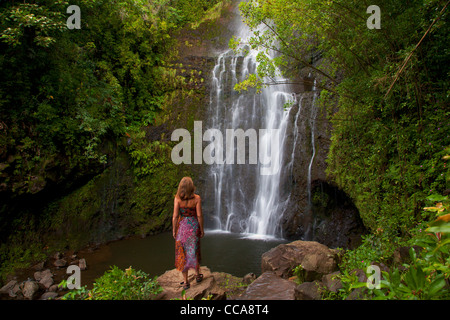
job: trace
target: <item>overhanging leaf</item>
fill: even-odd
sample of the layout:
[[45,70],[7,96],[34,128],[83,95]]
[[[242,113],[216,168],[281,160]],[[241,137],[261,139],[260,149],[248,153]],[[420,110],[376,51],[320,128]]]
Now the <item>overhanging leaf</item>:
[[437,223],[433,225],[426,229],[427,232],[440,233],[450,233],[450,223],[446,222],[444,223]]

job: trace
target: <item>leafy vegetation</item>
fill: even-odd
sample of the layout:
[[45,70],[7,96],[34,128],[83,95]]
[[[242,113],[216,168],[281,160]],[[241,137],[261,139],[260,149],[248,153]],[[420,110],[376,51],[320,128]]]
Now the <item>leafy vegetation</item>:
[[[88,290],[85,286],[77,290],[72,290],[64,295],[62,299],[65,300],[151,300],[162,291],[162,290],[155,278],[151,278],[144,272],[140,270],[136,270],[131,267],[122,271],[117,266],[113,266],[100,277],[101,278],[96,279],[91,290]],[[66,287],[68,282],[64,281],[59,285],[65,287]]]
[[[446,196],[432,195],[427,200],[436,202],[435,206],[423,208],[424,210],[436,213],[435,220],[427,224],[421,225],[411,232],[415,235],[406,241],[397,241],[394,246],[379,235],[372,235],[365,238],[362,245],[356,249],[344,252],[340,266],[340,271],[332,280],[338,280],[340,284],[339,289],[335,291],[329,291],[323,286],[319,289],[323,299],[330,300],[357,299],[392,300],[448,300],[450,296],[450,199]],[[409,251],[409,258],[395,256],[394,247],[402,244]],[[299,265],[293,269],[296,282],[300,284],[304,282],[304,276],[303,267]],[[369,268],[376,266],[380,268],[379,279],[375,280],[374,275]],[[360,282],[365,272],[367,280]]]
[[[399,299],[403,300],[414,299],[440,299],[444,300],[450,298],[450,286],[449,282],[450,274],[450,229],[450,202],[448,197],[434,195],[427,198],[431,201],[438,201],[434,207],[425,207],[426,211],[436,212],[435,220],[426,225],[422,225],[413,230],[414,235],[409,240],[404,242],[404,245],[410,248],[408,261],[400,261],[396,263],[392,261],[392,254],[374,252],[380,247],[367,248],[367,242],[356,250],[347,252],[344,257],[342,267],[344,271],[341,276],[343,287],[337,296],[345,299],[354,289],[365,288],[367,284],[358,281],[358,277],[350,271],[357,264],[363,271],[374,261],[381,261],[389,266],[389,271],[382,270],[380,285],[364,293],[365,298],[393,300]],[[367,260],[358,260],[362,258]]]
[[34,193],[42,189],[46,179],[52,179],[45,172],[56,168],[82,175],[84,167],[107,164],[111,157],[105,150],[105,141],[115,141],[129,132],[154,123],[154,118],[162,109],[166,95],[175,89],[166,79],[174,75],[165,65],[178,54],[174,49],[176,41],[172,33],[187,23],[198,20],[215,1],[202,1],[187,5],[187,1],[130,1],[74,1],[70,5],[79,5],[82,11],[82,30],[68,30],[66,25],[68,1],[43,1],[28,3],[3,2],[0,6],[0,34],[2,54],[0,60],[1,77],[0,106],[2,123],[1,130],[0,153],[3,187],[16,193]]
[[[42,258],[43,254],[56,248],[48,248],[49,241],[48,232],[60,239],[59,247],[82,245],[108,233],[107,226],[114,222],[123,232],[146,234],[165,227],[168,199],[172,200],[181,169],[171,164],[170,157],[171,146],[164,137],[148,134],[158,125],[168,125],[168,105],[174,104],[174,96],[193,100],[194,92],[174,62],[177,58],[177,31],[198,24],[210,14],[222,9],[222,0],[188,2],[181,0],[165,1],[123,0],[115,1],[93,0],[57,1],[37,0],[33,1],[1,1],[0,6],[0,188],[1,270],[9,270],[13,264],[23,266],[27,261]],[[70,15],[66,11],[69,5],[79,5],[81,12],[81,29],[68,29],[66,22]],[[100,188],[99,183],[116,176],[125,182],[124,187]],[[17,205],[26,203],[30,199],[35,199],[36,206],[32,209]],[[191,82],[200,75],[190,75]],[[119,207],[116,214],[110,209]]]

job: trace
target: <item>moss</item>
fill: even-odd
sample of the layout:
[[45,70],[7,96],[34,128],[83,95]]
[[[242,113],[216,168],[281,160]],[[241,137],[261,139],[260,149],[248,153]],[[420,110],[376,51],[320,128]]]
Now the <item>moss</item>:
[[316,190],[313,192],[312,199],[312,204],[317,207],[326,208],[328,205],[329,199],[329,195],[326,193],[320,190]]
[[193,29],[197,29],[201,24],[207,21],[216,20],[220,18],[222,16],[224,7],[226,7],[232,2],[229,0],[223,0],[225,1],[220,1],[208,10],[202,19],[191,24],[191,28]]

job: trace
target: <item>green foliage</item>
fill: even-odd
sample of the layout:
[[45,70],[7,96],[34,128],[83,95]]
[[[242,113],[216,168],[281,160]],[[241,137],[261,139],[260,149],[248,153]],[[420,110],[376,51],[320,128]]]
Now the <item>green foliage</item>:
[[[371,293],[374,299],[422,299],[426,300],[435,299],[440,299],[444,300],[449,299],[450,295],[449,285],[450,271],[450,234],[448,230],[450,223],[447,221],[441,225],[446,227],[447,231],[443,230],[436,233],[427,233],[418,238],[413,239],[412,243],[416,245],[420,245],[422,249],[418,254],[412,247],[410,250],[411,263],[402,265],[404,272],[397,268],[389,272],[382,272],[384,278],[381,282],[381,289],[373,289]],[[426,231],[433,232],[433,227],[429,227]]]
[[302,265],[298,265],[292,270],[293,272],[293,274],[296,278],[296,280],[295,280],[297,284],[301,284],[304,282],[305,278],[305,273],[304,269]]
[[256,88],[256,92],[260,94],[262,87],[263,89],[263,82],[257,78],[257,76],[253,74],[250,74],[246,79],[241,82],[237,83],[233,89],[239,92],[244,91],[248,91],[250,87],[251,88]]
[[[174,298],[171,300],[194,300],[194,298],[192,297],[187,296],[186,291],[184,288],[181,292],[181,298]],[[209,295],[205,298],[204,296],[201,300],[212,300],[213,296],[214,295]]]
[[[45,208],[33,208],[29,211],[13,211],[9,203],[0,203],[0,229],[3,243],[0,248],[1,271],[9,269],[14,265],[24,266],[20,258],[37,260],[40,256],[30,252],[42,252],[52,236],[57,237],[58,244],[77,246],[85,244],[93,239],[103,240],[114,233],[109,228],[112,223],[121,232],[145,234],[167,228],[168,204],[173,202],[174,181],[179,180],[178,171],[168,158],[170,147],[160,136],[151,141],[142,136],[142,132],[152,130],[158,118],[161,126],[169,117],[164,109],[179,92],[180,85],[184,83],[172,61],[178,57],[176,31],[187,25],[199,22],[208,14],[220,7],[220,1],[165,1],[124,0],[116,1],[92,0],[56,1],[39,0],[35,1],[0,1],[0,189],[7,199],[13,201],[19,196],[40,193],[55,185],[65,193]],[[68,5],[78,5],[81,10],[81,30],[69,30],[66,25],[68,16],[66,12]],[[118,169],[116,165],[124,167],[122,159],[132,162],[132,170]],[[96,177],[73,192],[78,183],[86,181],[86,177]],[[124,186],[112,184],[106,179],[122,179]],[[131,145],[127,147],[128,133],[133,136]],[[100,188],[101,183],[106,183],[113,188]]]
[[135,174],[137,178],[152,174],[159,170],[167,171],[168,167],[172,167],[175,165],[170,161],[171,148],[167,143],[157,140],[149,142],[146,138],[145,131],[137,131],[129,134],[131,142],[127,148],[134,168]]
[[[436,299],[447,300],[450,296],[448,281],[448,274],[449,270],[447,266],[446,273],[434,270],[429,272],[430,266],[429,262],[424,262],[416,258],[414,252],[411,255],[414,262],[410,265],[407,265],[408,271],[401,273],[398,268],[389,273],[383,272],[385,280],[381,280],[381,289],[373,289],[373,299],[400,300],[427,300]],[[428,270],[423,270],[423,267]]]
[[108,142],[120,140],[126,132],[153,125],[156,115],[161,112],[167,97],[176,89],[178,82],[172,68],[167,66],[176,55],[176,39],[171,35],[187,23],[200,20],[218,1],[199,1],[194,4],[188,1],[94,1],[80,0],[69,3],[80,6],[82,13],[81,30],[69,30],[66,26],[68,1],[39,0],[32,3],[3,2],[0,6],[0,71],[0,116],[1,120],[0,159],[3,182],[14,193],[33,193],[42,189],[42,184],[37,184],[36,180],[54,179],[51,170],[57,168],[66,172],[73,170],[82,175],[91,168],[101,167],[111,161],[111,155],[105,146]]
[[68,5],[68,1],[42,1],[45,6],[33,3],[23,3],[13,6],[6,4],[9,10],[0,12],[0,40],[14,47],[20,46],[23,42],[28,40],[27,37],[30,30],[34,30],[34,41],[37,46],[44,47],[48,47],[56,42],[57,33],[63,31],[66,27],[63,11],[63,8]]
[[[426,226],[419,226],[413,232],[414,234],[411,239],[404,243],[411,246],[409,253],[411,261],[400,266],[390,265],[390,272],[382,271],[382,278],[380,282],[380,288],[369,289],[365,294],[366,298],[372,299],[395,300],[414,300],[418,299],[425,300],[438,299],[443,300],[450,299],[450,234],[449,230],[450,222],[450,202],[447,197],[432,195],[427,200],[440,200],[434,207],[426,207],[425,210],[437,213],[435,219]],[[364,245],[353,251],[346,252],[346,256],[341,265],[342,269],[340,279],[344,287],[334,299],[344,299],[351,293],[353,289],[366,287],[366,283],[360,283],[356,275],[350,271],[357,267],[364,270],[374,261],[388,263],[389,255],[377,253],[374,247],[367,249],[367,238]],[[365,264],[354,263],[362,257],[367,260]],[[413,245],[420,250],[414,249]],[[383,242],[378,245],[383,246]]]
[[104,275],[94,281],[92,290],[88,290],[84,287],[78,290],[74,290],[64,295],[63,300],[150,300],[162,291],[162,289],[157,282],[155,278],[150,278],[148,274],[140,270],[136,270],[131,267],[123,271],[116,266],[112,266]]
[[[5,282],[7,279],[7,275],[12,274],[15,270],[23,268],[28,268],[30,265],[30,261],[39,261],[45,259],[45,250],[41,244],[37,243],[30,245],[25,246],[6,244],[8,243],[2,243],[0,246],[0,260],[2,263],[0,266],[0,281]],[[16,238],[11,241],[15,244],[25,241],[30,241],[30,239],[20,239]]]
[[366,283],[359,282],[358,275],[354,270],[342,269],[339,274],[334,277],[333,280],[338,279],[342,286],[339,290],[335,291],[337,292],[326,291],[322,293],[323,300],[344,300],[349,297],[350,294],[355,290],[361,290],[360,288],[366,287]]
[[[240,295],[245,291],[249,284],[246,284],[242,282],[242,278],[240,278],[233,276],[229,274],[224,274],[224,277],[218,280],[218,286],[224,290],[225,290],[227,296],[227,300],[233,300],[235,296],[239,296]],[[210,297],[209,295],[208,298]]]
[[[208,11],[215,8],[217,5],[221,5],[223,1],[215,0],[210,1],[208,0],[201,0],[193,2],[188,0],[176,0],[171,2],[171,7],[167,8],[167,13],[173,16],[173,18],[178,24],[183,25],[187,23],[196,23],[201,20],[208,15]],[[167,1],[158,1],[160,5],[169,2]]]

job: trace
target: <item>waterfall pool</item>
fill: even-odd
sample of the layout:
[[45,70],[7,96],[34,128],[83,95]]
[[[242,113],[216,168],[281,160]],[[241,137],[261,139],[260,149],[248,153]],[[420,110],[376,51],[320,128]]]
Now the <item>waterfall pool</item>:
[[[174,251],[175,243],[171,231],[160,234],[143,238],[138,237],[115,241],[101,246],[92,252],[87,250],[78,252],[80,256],[86,259],[89,268],[81,273],[81,286],[87,285],[90,289],[93,282],[113,265],[123,269],[130,267],[143,271],[153,277],[163,274],[167,270],[174,269]],[[261,258],[262,254],[282,243],[286,243],[286,240],[258,235],[233,233],[206,229],[204,237],[201,241],[202,265],[207,267],[213,272],[225,272],[240,277],[252,272],[257,275],[261,275]]]

